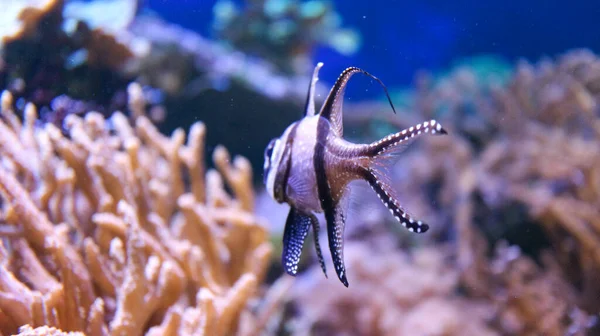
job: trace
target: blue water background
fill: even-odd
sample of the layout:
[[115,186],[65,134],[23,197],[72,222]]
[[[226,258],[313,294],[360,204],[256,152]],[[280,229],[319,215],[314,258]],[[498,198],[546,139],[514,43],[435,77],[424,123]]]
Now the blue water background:
[[[555,56],[574,48],[587,48],[600,53],[600,0],[576,0],[564,1],[532,0],[528,1],[506,0],[438,0],[416,1],[384,0],[352,0],[333,2],[343,19],[344,26],[357,29],[362,35],[362,48],[354,56],[343,56],[328,48],[318,48],[313,59],[325,62],[320,78],[332,82],[346,66],[359,66],[381,78],[389,87],[401,87],[410,85],[417,70],[424,69],[435,71],[447,69],[456,61],[472,55],[491,54],[501,56],[511,63],[522,58],[535,61],[545,56]],[[166,19],[210,37],[214,0],[148,0],[146,5]],[[348,87],[349,98],[362,99],[380,96],[381,92],[373,89],[369,83],[356,81]]]

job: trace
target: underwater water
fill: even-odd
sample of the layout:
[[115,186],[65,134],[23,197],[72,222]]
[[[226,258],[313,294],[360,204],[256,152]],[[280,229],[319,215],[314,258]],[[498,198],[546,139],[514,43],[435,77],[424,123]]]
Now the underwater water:
[[600,80],[600,4],[596,1],[420,1],[235,0],[7,0],[0,16],[0,335],[600,335]]
[[[344,25],[361,33],[361,47],[353,54],[342,54],[326,46],[317,45],[312,57],[329,65],[322,70],[322,74],[328,78],[336,78],[340,70],[349,65],[359,65],[375,74],[386,74],[386,84],[393,86],[411,86],[415,71],[423,69],[437,72],[447,70],[461,59],[483,54],[500,57],[508,62],[513,62],[523,59],[534,61],[576,48],[588,48],[595,51],[600,50],[600,44],[595,33],[600,27],[597,18],[600,13],[600,6],[595,1],[583,0],[572,1],[567,5],[560,1],[493,1],[479,2],[468,0],[450,2],[437,0],[415,2],[393,0],[389,1],[332,1]],[[179,1],[175,7],[171,0],[147,0],[148,7],[160,13],[162,17],[207,36],[213,36],[213,7],[219,1]],[[354,85],[348,89],[353,98],[374,98],[381,93],[376,90],[365,90],[364,86]],[[231,1],[241,5],[245,1]]]

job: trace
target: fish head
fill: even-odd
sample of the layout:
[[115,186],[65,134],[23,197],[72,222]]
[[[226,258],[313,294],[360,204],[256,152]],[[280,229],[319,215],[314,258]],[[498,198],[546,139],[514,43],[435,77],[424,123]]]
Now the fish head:
[[266,189],[270,196],[278,202],[281,203],[286,202],[285,189],[291,163],[291,149],[292,137],[291,130],[295,127],[295,123],[288,127],[284,133],[279,137],[271,140],[265,149],[264,154],[264,166],[263,179]]

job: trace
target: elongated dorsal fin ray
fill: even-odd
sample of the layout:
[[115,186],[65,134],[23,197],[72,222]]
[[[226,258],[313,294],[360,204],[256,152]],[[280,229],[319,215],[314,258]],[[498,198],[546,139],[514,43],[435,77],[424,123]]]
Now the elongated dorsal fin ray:
[[387,88],[380,79],[361,69],[356,67],[349,67],[343,71],[330,91],[320,111],[320,116],[330,121],[333,127],[334,132],[339,136],[343,136],[343,131],[342,108],[345,89],[350,78],[356,73],[362,73],[377,81],[383,88],[394,113],[396,112]]
[[318,75],[320,68],[324,65],[320,61],[315,67],[309,86],[305,108],[305,116],[311,116],[315,115],[316,108],[315,107],[315,100],[314,98],[315,94],[315,90],[316,84],[318,80]]

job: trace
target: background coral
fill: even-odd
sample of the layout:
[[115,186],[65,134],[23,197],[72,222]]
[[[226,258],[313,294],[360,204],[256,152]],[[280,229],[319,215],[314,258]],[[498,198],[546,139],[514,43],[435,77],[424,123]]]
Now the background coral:
[[[262,150],[276,132],[301,114],[312,66],[309,60],[309,50],[331,34],[323,32],[322,28],[337,26],[337,19],[329,7],[321,3],[306,2],[298,8],[298,3],[283,6],[298,15],[292,18],[273,18],[298,25],[301,32],[312,32],[299,49],[294,51],[294,57],[302,59],[302,67],[294,73],[284,72],[277,63],[278,59],[254,57],[243,48],[235,48],[226,41],[215,41],[202,36],[196,32],[162,20],[157,15],[140,10],[143,4],[139,0],[79,1],[50,0],[37,2],[20,0],[11,2],[10,10],[3,13],[3,20],[18,28],[0,32],[0,86],[9,90],[18,102],[33,102],[38,108],[41,119],[61,126],[66,116],[72,114],[83,115],[88,111],[96,111],[107,117],[115,111],[125,110],[127,103],[127,84],[134,80],[141,84],[148,104],[158,113],[149,114],[154,122],[162,122],[159,129],[164,133],[170,133],[179,127],[190,127],[199,116],[210,129],[218,130],[207,135],[206,142],[209,150],[222,143],[233,153],[248,157],[254,169],[262,168]],[[260,34],[244,37],[245,44],[257,45],[261,43]],[[267,122],[273,123],[273,129],[255,133],[254,128]],[[282,36],[279,41],[291,49],[296,41]],[[231,35],[232,41],[240,29],[234,28]],[[18,104],[16,112],[21,112],[25,104]],[[190,115],[191,108],[199,113]]]
[[296,335],[475,335],[500,335],[486,326],[494,312],[491,306],[486,303],[466,300],[458,295],[459,271],[448,262],[452,255],[451,250],[446,247],[424,248],[416,250],[413,255],[409,255],[390,246],[377,248],[362,242],[354,242],[346,246],[345,255],[353,282],[350,291],[314,273],[316,280],[311,282],[299,282],[294,288],[292,298],[298,314],[285,327]]
[[[261,311],[252,311],[247,308],[248,301],[260,293],[271,250],[268,235],[261,220],[253,215],[252,173],[248,161],[240,156],[232,160],[222,146],[215,151],[214,160],[218,170],[205,169],[203,159],[205,126],[199,122],[193,125],[185,145],[185,132],[179,128],[171,137],[162,136],[146,117],[142,97],[130,97],[131,122],[119,112],[107,120],[97,113],[89,113],[83,118],[72,115],[67,118],[66,135],[50,123],[38,124],[35,106],[28,104],[23,122],[14,114],[11,94],[5,91],[2,98],[0,189],[2,196],[2,232],[0,284],[0,324],[2,334],[12,334],[22,325],[56,327],[66,331],[82,331],[89,335],[183,335],[197,332],[212,335],[224,335],[239,330],[249,331],[260,324]],[[131,94],[141,91],[132,84]],[[23,330],[23,334],[32,334],[31,329]],[[224,182],[231,191],[233,197],[227,192]]]
[[317,0],[308,1],[288,0],[276,0],[244,1],[241,5],[229,0],[221,0],[216,2],[214,9],[215,16],[213,27],[218,38],[247,53],[273,62],[282,72],[294,74],[310,72],[311,62],[309,57],[316,45],[323,44],[331,47],[342,54],[352,54],[360,47],[359,33],[353,30],[341,27],[342,18],[335,12],[333,2]]
[[[209,128],[217,130],[207,135],[207,144],[209,148],[223,143],[232,153],[238,153],[248,157],[255,171],[262,169],[262,155],[265,146],[279,131],[301,116],[311,72],[295,75],[286,75],[277,70],[270,62],[254,58],[203,37],[194,32],[166,22],[154,17],[140,17],[129,27],[132,34],[150,43],[150,53],[131,62],[128,71],[137,76],[141,84],[162,89],[165,93],[163,103],[169,112],[160,128],[162,132],[169,133],[175,128],[191,124],[200,117]],[[272,127],[265,129],[261,126],[268,122]],[[196,110],[198,114],[190,114],[189,110]],[[323,86],[319,85],[319,92],[323,91]]]
[[[127,41],[121,40],[115,33],[100,26],[91,26],[84,17],[71,15],[65,8],[70,6],[63,0],[34,1],[19,0],[10,2],[10,10],[3,12],[1,20],[15,31],[0,31],[0,87],[9,89],[16,99],[22,97],[39,107],[43,118],[53,120],[55,116],[48,108],[56,97],[64,95],[80,101],[86,105],[86,110],[94,110],[102,112],[125,108],[127,101],[125,91],[127,84],[131,79],[118,71],[134,56],[136,49],[130,47]],[[84,13],[79,9],[79,15]]]

